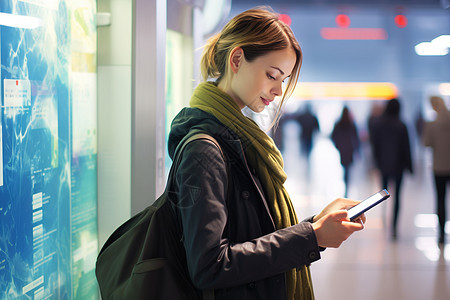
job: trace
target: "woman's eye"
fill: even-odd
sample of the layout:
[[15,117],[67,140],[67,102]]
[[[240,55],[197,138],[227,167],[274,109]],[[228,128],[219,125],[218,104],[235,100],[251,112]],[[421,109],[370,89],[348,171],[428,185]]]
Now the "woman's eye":
[[275,77],[271,76],[268,72],[267,75],[267,77],[272,80],[275,80]]

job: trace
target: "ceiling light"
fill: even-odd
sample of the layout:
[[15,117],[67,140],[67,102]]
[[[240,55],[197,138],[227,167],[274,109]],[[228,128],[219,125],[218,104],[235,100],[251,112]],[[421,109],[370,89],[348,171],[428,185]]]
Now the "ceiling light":
[[450,35],[442,35],[432,40],[431,43],[435,44],[437,47],[441,47],[445,48],[446,47],[450,47]]
[[30,16],[16,15],[5,13],[0,12],[0,25],[11,27],[27,29],[33,29],[42,26],[42,20],[39,18],[34,17]]
[[441,83],[438,88],[441,95],[446,96],[450,96],[450,83]]
[[415,46],[415,51],[417,55],[426,56],[443,56],[449,53],[450,43],[450,35],[441,35],[434,39],[430,42],[424,42],[420,43]]
[[321,28],[320,34],[323,39],[330,40],[387,40],[387,35],[386,31],[382,28],[350,28],[338,27],[336,28]]
[[308,100],[316,99],[327,100],[339,100],[343,99],[348,100],[383,100],[395,98],[398,94],[397,88],[393,83],[387,82],[300,82],[296,87],[292,96],[297,99]]
[[415,46],[415,51],[417,55],[424,56],[442,56],[447,55],[449,51],[448,47],[443,47],[439,45],[435,44],[431,42],[422,42]]

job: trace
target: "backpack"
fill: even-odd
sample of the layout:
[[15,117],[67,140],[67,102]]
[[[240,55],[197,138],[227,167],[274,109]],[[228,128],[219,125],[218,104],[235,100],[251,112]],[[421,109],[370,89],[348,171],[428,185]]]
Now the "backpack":
[[202,292],[195,288],[189,276],[185,252],[182,240],[182,231],[176,218],[168,192],[174,183],[174,175],[180,163],[183,151],[187,144],[197,139],[206,139],[212,142],[222,151],[216,140],[207,134],[197,133],[190,137],[186,136],[177,148],[172,166],[170,170],[165,191],[155,202],[117,228],[107,240],[97,257],[96,268],[96,275],[101,295],[103,300],[123,299],[164,299],[177,300],[202,299],[201,294],[203,294],[203,299],[214,299],[214,291],[210,290]]

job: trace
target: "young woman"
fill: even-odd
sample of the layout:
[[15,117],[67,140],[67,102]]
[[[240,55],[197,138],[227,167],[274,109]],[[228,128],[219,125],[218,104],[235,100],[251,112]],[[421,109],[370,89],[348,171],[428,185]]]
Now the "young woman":
[[[220,33],[210,39],[204,50],[201,66],[204,81],[195,89],[188,108],[184,108],[173,120],[168,144],[169,154],[173,157],[176,147],[197,132],[206,133],[216,139],[221,149],[207,139],[196,140],[188,144],[182,154],[181,162],[176,173],[174,209],[183,232],[183,239],[190,276],[193,283],[198,290],[213,290],[216,299],[314,299],[309,269],[309,265],[320,258],[321,247],[337,247],[355,231],[363,229],[364,215],[361,223],[349,222],[345,209],[359,202],[347,199],[338,199],[332,202],[319,214],[299,223],[288,194],[283,185],[286,179],[281,155],[270,137],[251,120],[243,115],[241,111],[246,106],[255,112],[261,112],[277,97],[282,97],[282,103],[293,90],[297,81],[302,59],[301,49],[290,28],[278,19],[278,15],[265,8],[247,10],[233,18]],[[286,90],[283,94],[283,82],[287,82]]]

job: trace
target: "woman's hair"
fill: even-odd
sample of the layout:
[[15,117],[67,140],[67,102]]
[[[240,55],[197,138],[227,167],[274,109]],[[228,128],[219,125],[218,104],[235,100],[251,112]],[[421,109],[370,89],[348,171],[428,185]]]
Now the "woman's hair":
[[210,38],[205,46],[201,62],[201,71],[204,82],[210,78],[217,78],[217,83],[221,80],[225,74],[227,67],[227,62],[232,50],[236,47],[242,47],[245,59],[249,62],[272,51],[281,50],[291,47],[295,51],[296,57],[296,61],[291,75],[288,80],[281,102],[277,112],[277,119],[280,115],[282,106],[285,101],[293,92],[298,79],[302,61],[302,54],[301,49],[290,27],[280,20],[278,14],[274,12],[268,7],[259,7],[242,12],[236,16],[227,23],[221,32]]

